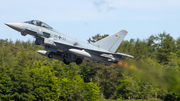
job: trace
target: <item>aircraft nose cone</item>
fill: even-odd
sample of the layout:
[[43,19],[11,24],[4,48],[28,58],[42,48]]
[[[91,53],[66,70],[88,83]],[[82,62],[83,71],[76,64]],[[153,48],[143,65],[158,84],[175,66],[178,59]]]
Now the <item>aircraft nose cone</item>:
[[22,31],[23,27],[23,24],[21,23],[5,23],[5,25],[6,25],[14,29],[14,30],[21,31]]

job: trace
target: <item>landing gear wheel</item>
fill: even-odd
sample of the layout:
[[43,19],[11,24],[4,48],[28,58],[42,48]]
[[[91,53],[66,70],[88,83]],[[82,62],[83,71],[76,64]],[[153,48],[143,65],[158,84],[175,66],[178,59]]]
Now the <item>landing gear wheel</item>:
[[28,35],[22,31],[21,30],[21,35],[24,36]]
[[69,65],[71,63],[65,59],[63,60],[64,64]]
[[48,55],[49,58],[52,58],[53,56],[50,52]]
[[78,58],[79,59],[75,59],[77,60],[75,61],[77,65],[80,65],[82,63],[82,59]]

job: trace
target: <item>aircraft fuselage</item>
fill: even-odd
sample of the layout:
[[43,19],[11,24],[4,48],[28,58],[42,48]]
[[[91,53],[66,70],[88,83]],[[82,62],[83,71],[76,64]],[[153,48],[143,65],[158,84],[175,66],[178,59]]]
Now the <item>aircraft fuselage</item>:
[[[25,36],[28,34],[33,36],[36,38],[35,43],[37,45],[41,45],[45,47],[45,50],[39,50],[38,53],[44,56],[48,56],[46,57],[57,59],[64,62],[66,64],[68,64],[72,62],[76,62],[76,64],[81,64],[82,62],[82,60],[91,60],[104,63],[106,64],[115,63],[116,63],[124,58],[120,54],[120,56],[113,53],[105,49],[99,45],[91,43],[86,44],[86,43],[79,41],[55,30],[53,28],[46,24],[40,21],[36,20],[33,20],[29,21],[21,23],[4,23],[8,26],[22,33],[20,34],[24,36]],[[114,43],[110,48],[109,50],[113,47]],[[127,56],[126,53],[124,56]]]

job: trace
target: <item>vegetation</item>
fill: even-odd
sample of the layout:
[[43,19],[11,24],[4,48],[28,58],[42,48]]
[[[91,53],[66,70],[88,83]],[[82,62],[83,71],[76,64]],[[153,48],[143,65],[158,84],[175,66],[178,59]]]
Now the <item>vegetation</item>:
[[[170,35],[164,32],[157,35],[152,35],[148,38],[143,40],[137,39],[131,39],[130,41],[124,40],[121,44],[117,51],[133,55],[136,59],[126,59],[118,63],[118,65],[113,64],[108,66],[90,61],[84,61],[81,65],[77,65],[73,63],[69,65],[65,65],[64,63],[57,60],[47,58],[37,53],[37,50],[43,50],[44,47],[35,45],[34,42],[29,41],[25,42],[17,40],[15,43],[10,40],[5,39],[0,39],[0,100],[5,101],[15,100],[16,101],[32,100],[55,101],[61,100],[70,101],[78,100],[79,101],[96,101],[100,100],[109,101],[118,101],[131,99],[135,101],[140,101],[147,100],[151,101],[172,100],[180,100],[180,42],[180,38],[174,40]],[[98,34],[89,39],[88,42],[94,42],[99,40],[109,35],[102,35]]]

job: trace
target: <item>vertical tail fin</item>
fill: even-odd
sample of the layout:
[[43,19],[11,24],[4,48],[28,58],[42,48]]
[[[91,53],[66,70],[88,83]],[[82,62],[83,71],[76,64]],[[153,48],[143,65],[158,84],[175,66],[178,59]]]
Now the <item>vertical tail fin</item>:
[[114,53],[117,49],[123,40],[125,36],[126,36],[128,32],[126,30],[122,30],[120,31],[115,33],[103,39],[96,42],[95,43],[95,44],[101,46],[99,47],[109,51]]

